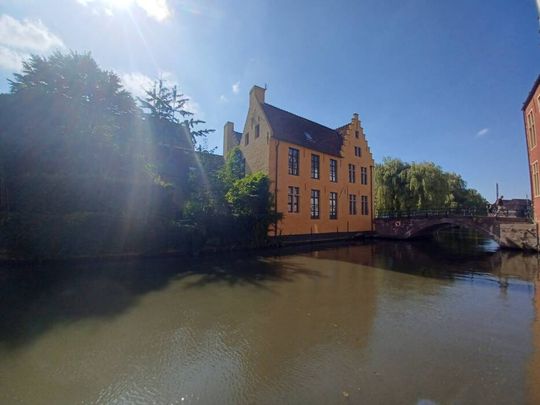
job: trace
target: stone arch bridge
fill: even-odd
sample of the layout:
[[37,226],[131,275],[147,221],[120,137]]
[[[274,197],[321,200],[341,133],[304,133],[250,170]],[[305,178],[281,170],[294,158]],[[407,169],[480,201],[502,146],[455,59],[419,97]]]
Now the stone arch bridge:
[[423,211],[400,213],[386,213],[378,214],[374,221],[377,236],[384,238],[401,239],[412,239],[426,236],[443,227],[456,226],[475,230],[484,235],[494,240],[502,247],[529,250],[538,250],[539,245],[537,228],[527,218],[479,215],[469,211],[458,212],[446,210],[434,210],[430,211]]

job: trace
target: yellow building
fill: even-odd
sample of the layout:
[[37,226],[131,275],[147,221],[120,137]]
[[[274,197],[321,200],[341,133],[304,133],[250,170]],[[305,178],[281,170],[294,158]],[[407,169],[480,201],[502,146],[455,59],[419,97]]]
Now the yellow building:
[[233,123],[227,122],[224,129],[224,155],[238,145],[245,158],[246,174],[261,171],[270,177],[277,210],[284,215],[275,231],[277,235],[294,235],[368,232],[373,230],[372,177],[374,162],[357,113],[353,114],[352,121],[336,129],[332,129],[273,106],[265,102],[265,89],[255,86],[250,91],[249,108],[242,133],[236,132]]

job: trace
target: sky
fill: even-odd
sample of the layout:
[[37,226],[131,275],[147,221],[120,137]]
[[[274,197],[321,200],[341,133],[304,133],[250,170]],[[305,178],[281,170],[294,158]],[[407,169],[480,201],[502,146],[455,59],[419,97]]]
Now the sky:
[[254,85],[267,86],[266,102],[333,128],[349,122],[354,112],[359,113],[375,161],[380,162],[385,157],[395,157],[407,161],[433,161],[445,170],[458,173],[489,200],[495,200],[495,183],[506,198],[523,198],[531,195],[521,107],[538,74],[540,34],[535,0],[358,0],[354,1],[214,0],[0,0],[0,92],[9,92],[7,79],[21,69],[21,62],[31,54],[47,55],[56,50],[90,51],[102,69],[115,71],[129,90],[138,95],[158,77],[176,85],[190,98],[189,109],[216,131],[207,138],[207,146],[221,152],[224,123],[231,120],[241,131],[247,113],[249,89]]

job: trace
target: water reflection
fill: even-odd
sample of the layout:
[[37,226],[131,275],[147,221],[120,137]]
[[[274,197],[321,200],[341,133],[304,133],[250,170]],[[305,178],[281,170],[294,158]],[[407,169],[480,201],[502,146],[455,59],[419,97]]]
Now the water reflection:
[[437,240],[412,243],[382,242],[296,249],[254,257],[244,255],[192,260],[177,259],[127,263],[85,264],[56,267],[4,269],[0,272],[0,402],[49,403],[108,402],[145,403],[338,403],[342,401],[389,403],[415,403],[420,401],[508,403],[536,399],[539,358],[540,331],[533,304],[538,265],[536,257],[506,251],[486,252],[483,240],[476,240],[474,249],[458,247],[458,242],[445,244],[445,251]]
[[529,395],[528,399],[530,404],[540,404],[540,274],[537,274],[535,281],[535,295],[534,299],[535,311],[535,316],[532,323],[533,337],[533,354],[530,361],[528,369],[528,389]]
[[452,254],[465,255],[469,256],[474,255],[480,255],[485,252],[495,252],[500,246],[492,239],[486,238],[485,236],[474,230],[452,226],[448,226],[437,230],[433,235],[433,239],[432,242],[436,244],[439,250]]
[[282,281],[290,282],[299,275],[315,277],[319,275],[318,271],[302,268],[294,268],[293,264],[278,263],[264,258],[238,255],[221,258],[211,258],[207,260],[184,259],[180,260],[175,259],[157,260],[29,267],[0,268],[0,342],[12,345],[23,344],[58,323],[67,323],[90,317],[113,317],[135,305],[140,297],[153,291],[161,290],[176,280],[186,279],[185,288],[202,287],[209,283],[222,283],[230,286],[239,285],[250,285],[265,289],[267,281]]

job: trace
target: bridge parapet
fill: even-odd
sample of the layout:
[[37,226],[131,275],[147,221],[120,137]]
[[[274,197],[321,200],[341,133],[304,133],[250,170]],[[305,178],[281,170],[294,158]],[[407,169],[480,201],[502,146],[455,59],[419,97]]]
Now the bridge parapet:
[[391,211],[376,211],[375,218],[380,219],[412,218],[422,218],[445,217],[484,217],[507,218],[527,218],[526,213],[513,210],[504,210],[499,213],[495,213],[489,212],[487,208],[483,209],[469,208],[441,208],[439,209],[411,210]]
[[487,216],[487,210],[478,211],[475,209],[447,209],[444,208],[440,209],[411,210],[389,211],[377,211],[375,217],[378,219],[407,218],[443,217],[456,216]]

